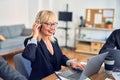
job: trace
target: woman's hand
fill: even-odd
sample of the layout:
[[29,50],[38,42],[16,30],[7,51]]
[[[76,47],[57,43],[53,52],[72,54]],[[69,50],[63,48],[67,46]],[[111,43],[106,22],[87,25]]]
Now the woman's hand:
[[70,62],[70,66],[75,69],[79,69],[83,70],[85,68],[85,64],[83,64],[79,62]]
[[33,26],[33,30],[32,28],[33,33],[33,37],[36,38],[37,38],[40,30],[41,24],[39,23],[34,23]]

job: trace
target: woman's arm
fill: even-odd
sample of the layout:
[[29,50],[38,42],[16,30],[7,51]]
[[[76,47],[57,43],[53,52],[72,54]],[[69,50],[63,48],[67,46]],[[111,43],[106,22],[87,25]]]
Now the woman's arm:
[[25,48],[22,55],[23,57],[30,60],[30,61],[34,61],[36,57],[36,53],[35,55],[37,46],[37,40],[39,33],[41,24],[37,22],[36,21],[33,25],[32,32],[32,37],[26,39],[24,43],[25,47]]
[[30,60],[30,61],[34,61],[36,57],[35,55],[37,46],[37,42],[36,38],[27,38],[24,43],[25,47],[25,48],[22,55],[23,57]]

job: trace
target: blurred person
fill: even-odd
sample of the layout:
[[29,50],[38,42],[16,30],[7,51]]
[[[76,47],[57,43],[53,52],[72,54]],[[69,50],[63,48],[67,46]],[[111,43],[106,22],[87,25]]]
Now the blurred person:
[[106,41],[106,42],[101,49],[99,53],[100,54],[106,51],[106,49],[109,49],[107,48],[112,49],[120,49],[120,38],[119,33],[120,35],[120,29],[117,29],[113,31],[110,35]]
[[11,66],[8,62],[4,60],[4,58],[0,56],[0,77],[4,80],[27,80],[25,77],[11,67]]

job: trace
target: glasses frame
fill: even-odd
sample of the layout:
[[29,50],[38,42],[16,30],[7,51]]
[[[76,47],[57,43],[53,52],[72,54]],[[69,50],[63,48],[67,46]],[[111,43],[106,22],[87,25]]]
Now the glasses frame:
[[51,26],[57,27],[58,23],[56,22],[52,23],[45,22],[41,23],[44,24],[48,26],[49,27],[53,27]]

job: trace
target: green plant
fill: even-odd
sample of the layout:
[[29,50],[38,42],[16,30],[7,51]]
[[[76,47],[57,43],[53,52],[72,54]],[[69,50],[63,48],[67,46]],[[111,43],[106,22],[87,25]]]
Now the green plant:
[[113,24],[113,22],[111,21],[106,21],[105,24]]
[[86,34],[81,35],[84,37],[86,37]]
[[113,22],[111,21],[106,21],[105,23],[105,27],[108,29],[112,29],[113,27]]

